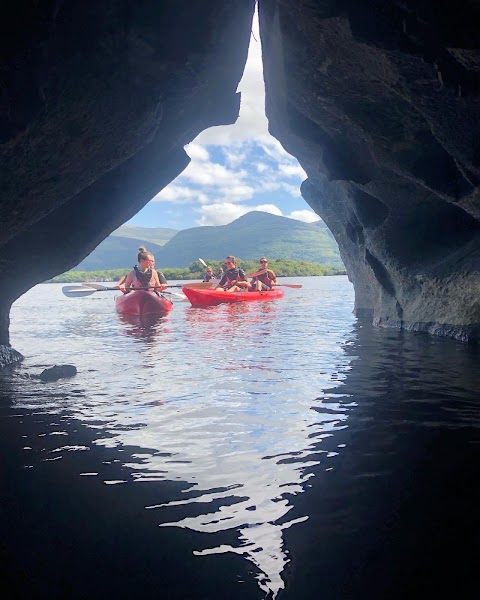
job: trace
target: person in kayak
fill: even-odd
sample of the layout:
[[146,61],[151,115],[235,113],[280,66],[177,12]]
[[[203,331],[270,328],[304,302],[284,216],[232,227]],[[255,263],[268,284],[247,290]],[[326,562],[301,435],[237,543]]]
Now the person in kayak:
[[236,259],[232,256],[228,256],[225,260],[225,264],[227,268],[218,285],[215,289],[218,291],[224,291],[228,293],[232,293],[238,291],[246,291],[250,288],[250,284],[248,282],[244,270],[236,267]]
[[273,289],[273,286],[277,285],[277,281],[275,273],[270,269],[268,269],[268,261],[266,257],[262,257],[259,261],[260,265],[260,269],[252,278],[250,282],[251,287],[250,290],[253,291],[268,291]]
[[220,280],[223,276],[224,275],[224,271],[222,267],[218,267],[215,277]]
[[208,282],[214,278],[213,271],[211,267],[207,267],[206,272],[204,277],[203,282]]
[[137,257],[138,264],[134,268],[126,277],[122,277],[117,284],[120,290],[124,293],[128,293],[131,289],[140,288],[159,288],[154,291],[162,291],[168,286],[165,278],[162,273],[163,282],[159,280],[159,275],[155,269],[155,260],[152,254],[150,253],[142,246],[139,250]]

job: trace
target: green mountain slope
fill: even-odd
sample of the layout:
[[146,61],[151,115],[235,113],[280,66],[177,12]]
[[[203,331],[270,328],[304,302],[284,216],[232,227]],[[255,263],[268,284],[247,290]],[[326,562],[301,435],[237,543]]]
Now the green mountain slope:
[[[323,222],[309,224],[295,220],[258,211],[248,213],[227,225],[214,227],[198,227],[180,231],[163,246],[148,240],[153,231],[175,231],[162,228],[147,228],[123,226],[107,238],[85,259],[74,270],[96,270],[128,268],[135,264],[139,245],[144,245],[154,254],[158,268],[184,268],[200,257],[212,260],[222,260],[229,254],[248,260],[255,260],[264,255],[271,259],[289,259],[301,261],[315,262],[332,267],[343,267],[336,242]],[[138,237],[116,235],[120,231],[125,232],[128,227],[127,233],[138,232]]]
[[81,270],[89,271],[109,269],[131,268],[135,265],[139,247],[144,246],[157,257],[162,249],[160,245],[148,242],[144,238],[138,239],[117,236],[112,234],[97,246],[95,250],[72,270],[78,271]]
[[161,246],[163,245],[176,235],[177,230],[168,228],[157,227],[153,228],[142,227],[125,224],[120,227],[111,234],[113,236],[117,236],[125,238],[130,238],[138,240],[143,240],[146,242],[144,243],[151,242]]
[[157,264],[163,267],[182,267],[189,264],[198,257],[213,259],[221,259],[230,254],[246,260],[253,260],[265,255],[272,259],[287,258],[321,263],[330,266],[341,267],[342,263],[336,242],[323,222],[310,224],[257,211],[248,213],[228,225],[213,227],[198,227],[181,231],[165,245],[156,257]]

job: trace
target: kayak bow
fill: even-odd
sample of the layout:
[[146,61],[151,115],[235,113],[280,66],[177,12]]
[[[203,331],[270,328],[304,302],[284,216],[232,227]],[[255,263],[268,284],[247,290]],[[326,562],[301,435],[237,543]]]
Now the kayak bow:
[[144,315],[164,315],[171,311],[173,307],[173,303],[168,299],[152,291],[142,290],[136,290],[115,298],[116,307],[117,311],[122,314],[141,316]]

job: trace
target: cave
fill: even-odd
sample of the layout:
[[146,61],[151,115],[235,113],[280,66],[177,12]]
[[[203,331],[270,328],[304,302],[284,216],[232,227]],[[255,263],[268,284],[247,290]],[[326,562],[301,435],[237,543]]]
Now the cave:
[[[269,130],[297,160],[309,176],[300,189],[305,200],[325,221],[335,237],[355,291],[355,314],[378,325],[439,334],[475,343],[480,337],[479,267],[480,159],[478,135],[480,75],[478,44],[479,4],[470,0],[457,3],[404,0],[364,4],[354,0],[258,0]],[[1,24],[0,138],[2,161],[0,240],[0,342],[4,364],[19,357],[9,348],[9,314],[12,303],[33,286],[76,265],[116,228],[130,218],[188,165],[189,158],[183,147],[208,127],[236,122],[241,98],[236,91],[246,60],[255,4],[254,0],[171,0],[160,3],[151,0],[95,2],[88,0],[32,2],[23,0],[4,9]]]

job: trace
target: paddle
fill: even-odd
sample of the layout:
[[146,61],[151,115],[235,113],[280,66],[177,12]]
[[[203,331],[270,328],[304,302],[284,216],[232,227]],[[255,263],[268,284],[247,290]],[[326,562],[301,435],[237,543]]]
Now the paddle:
[[[170,288],[179,288],[188,287],[194,289],[202,289],[207,288],[211,286],[210,282],[190,282],[192,283],[178,284],[166,284]],[[85,282],[80,285],[88,287],[93,287],[99,291],[114,290],[119,290],[118,286],[112,287],[108,287],[95,283]],[[135,288],[138,289],[161,289],[162,286],[151,286],[149,287]]]
[[[68,297],[81,297],[88,296],[96,292],[107,291],[120,291],[118,287],[104,287],[101,289],[95,289],[90,287],[64,286],[62,288],[63,294]],[[188,287],[194,289],[205,289],[211,287],[211,283],[195,282],[184,286],[180,285],[169,286],[177,288]],[[135,288],[138,289],[148,290],[157,289],[161,289],[160,285],[155,287],[149,287]],[[168,292],[164,290],[162,293],[174,294],[172,292]]]
[[[82,286],[89,287],[93,288],[98,291],[102,291],[107,290],[106,286],[100,285],[102,284],[90,283],[82,283]],[[171,295],[175,297],[181,298],[183,300],[188,298],[182,293],[169,292],[169,291],[164,290],[160,293]]]
[[208,268],[208,266],[204,260],[200,258],[198,258],[198,261],[206,268]]

